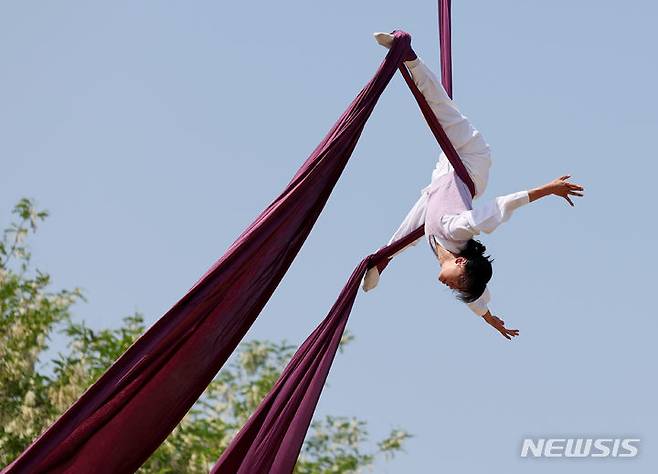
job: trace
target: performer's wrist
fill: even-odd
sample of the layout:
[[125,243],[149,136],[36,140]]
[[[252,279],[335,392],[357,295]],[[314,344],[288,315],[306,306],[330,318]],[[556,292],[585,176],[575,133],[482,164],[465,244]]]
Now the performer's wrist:
[[552,194],[552,190],[549,184],[543,185],[529,190],[528,192],[529,202],[532,202],[536,200],[546,196]]

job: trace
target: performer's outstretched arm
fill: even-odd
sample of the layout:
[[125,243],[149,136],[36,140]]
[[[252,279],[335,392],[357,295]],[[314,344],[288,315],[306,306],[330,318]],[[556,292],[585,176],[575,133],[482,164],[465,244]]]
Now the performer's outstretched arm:
[[[532,202],[546,196],[553,195],[564,197],[573,208],[574,204],[570,197],[571,196],[583,197],[584,186],[569,182],[566,180],[572,176],[564,175],[542,186],[537,187],[527,191],[528,198],[528,202]],[[484,310],[486,311],[482,316],[484,320],[500,333],[508,340],[518,335],[519,331],[515,329],[507,329],[504,325],[504,321],[492,314],[486,306],[490,298],[487,288],[482,297],[468,305],[477,314]],[[494,228],[503,221],[502,217],[505,213],[501,211],[500,218],[489,221],[489,227],[495,222]],[[484,298],[484,305],[478,303]],[[472,229],[469,224],[469,230]]]
[[546,196],[553,195],[560,196],[567,200],[570,205],[574,206],[570,196],[582,197],[584,189],[581,185],[567,181],[570,175],[564,175],[543,185],[529,190],[521,191],[496,198],[472,209],[464,211],[458,214],[450,215],[445,217],[445,227],[448,237],[455,240],[467,240],[483,232],[488,234],[493,232],[496,228],[509,219],[516,209]]

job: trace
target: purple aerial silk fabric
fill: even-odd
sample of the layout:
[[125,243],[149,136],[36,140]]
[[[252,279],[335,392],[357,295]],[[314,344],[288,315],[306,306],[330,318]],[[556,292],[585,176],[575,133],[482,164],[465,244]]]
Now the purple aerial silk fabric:
[[[375,266],[382,271],[393,255],[423,235],[425,228],[421,227],[410,234],[362,260],[353,272],[328,315],[299,348],[272,389],[234,439],[211,470],[212,474],[230,473],[245,474],[257,473],[288,474],[293,471],[307,431],[345,328],[361,282],[368,268]],[[413,82],[407,69],[402,65],[400,69],[437,140],[455,169],[456,173],[467,186],[473,197],[475,187],[457,153],[422,95]],[[446,43],[442,43],[442,58],[444,50]]]
[[322,322],[298,349],[274,386],[224,452],[211,471],[212,474],[232,473],[243,474],[261,473],[280,474],[290,474],[294,467],[347,322],[361,282],[368,268],[388,259],[411,242],[408,236],[361,260],[352,274],[329,313]]
[[441,75],[442,83],[449,97],[453,98],[452,69],[451,31],[451,0],[438,0],[439,32]]
[[[2,473],[48,473],[113,474],[135,471],[163,441],[199,397],[243,337],[279,283],[307,237],[343,170],[377,101],[410,47],[410,36],[397,31],[395,43],[372,79],[364,88],[300,169],[286,188],[244,232],[188,293],[143,335],[52,425],[11,464]],[[309,392],[284,392],[304,395],[289,401],[310,414],[320,390],[315,373],[301,374]],[[293,447],[302,440],[306,427],[296,424],[283,444],[279,457],[288,459],[299,451]],[[304,361],[312,360],[320,374],[327,372],[331,361],[329,354],[315,356],[318,345],[308,344],[310,352]],[[337,342],[330,338],[323,347],[333,348]],[[330,326],[326,331],[337,334],[342,328]],[[346,304],[338,302],[339,313],[344,312]],[[322,328],[317,335],[317,340],[324,340]],[[270,416],[265,419],[276,426],[277,421]],[[243,442],[250,444],[248,435]]]

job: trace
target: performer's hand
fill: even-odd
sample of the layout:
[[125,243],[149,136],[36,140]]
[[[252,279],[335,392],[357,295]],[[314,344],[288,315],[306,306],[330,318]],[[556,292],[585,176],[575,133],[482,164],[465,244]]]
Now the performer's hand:
[[545,186],[552,195],[564,197],[573,208],[574,204],[570,198],[570,195],[582,197],[583,196],[582,191],[585,189],[580,185],[568,182],[567,179],[571,177],[570,175],[565,175],[552,181]]
[[504,321],[488,312],[484,316],[485,321],[493,327],[504,337],[509,340],[519,335],[519,331],[516,329],[507,329],[504,325]]
[[563,197],[573,207],[574,205],[569,196],[583,196],[582,191],[585,189],[580,185],[568,182],[567,179],[571,177],[570,175],[565,175],[550,182],[542,186],[528,190],[529,202],[532,202],[543,197],[551,195],[555,195]]

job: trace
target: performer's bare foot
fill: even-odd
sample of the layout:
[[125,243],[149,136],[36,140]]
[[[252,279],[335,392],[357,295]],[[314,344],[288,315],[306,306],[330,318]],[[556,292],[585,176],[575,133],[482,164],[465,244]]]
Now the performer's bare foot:
[[[375,32],[373,35],[378,43],[388,49],[392,47],[395,38],[392,33],[379,32]],[[412,48],[404,59],[404,61],[411,61],[416,59],[417,57]]]

